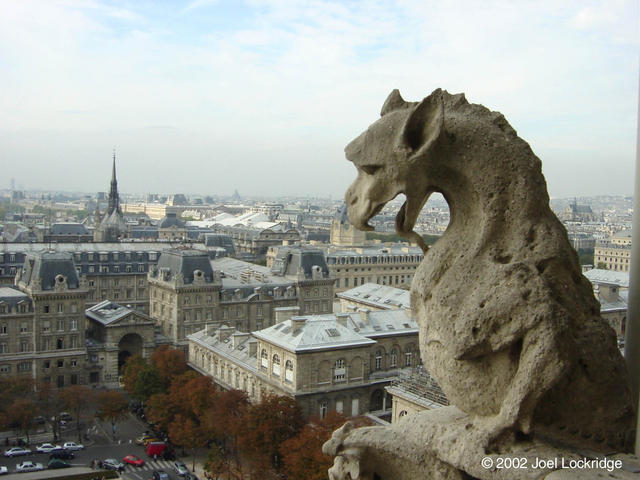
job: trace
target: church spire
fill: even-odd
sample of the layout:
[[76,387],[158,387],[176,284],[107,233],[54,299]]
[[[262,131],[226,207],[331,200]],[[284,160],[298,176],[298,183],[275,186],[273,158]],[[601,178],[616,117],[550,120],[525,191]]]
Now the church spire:
[[117,187],[116,170],[116,158],[115,149],[114,147],[113,154],[112,175],[109,194],[107,215],[111,215],[114,211],[115,212],[121,213],[120,206],[120,201]]

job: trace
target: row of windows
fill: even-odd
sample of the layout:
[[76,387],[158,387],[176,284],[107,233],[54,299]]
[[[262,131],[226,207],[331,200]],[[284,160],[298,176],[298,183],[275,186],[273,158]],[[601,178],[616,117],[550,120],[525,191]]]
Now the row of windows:
[[[370,277],[372,276],[364,277],[353,277],[353,287],[367,283],[373,283],[373,279],[375,278],[375,283],[383,285],[402,285],[411,283],[412,275],[391,275],[386,276]],[[335,285],[336,288],[341,288],[342,283],[344,287],[350,287],[351,279],[347,277],[348,278],[336,278]]]
[[366,264],[389,263],[418,263],[422,261],[423,257],[422,255],[378,255],[374,256],[345,256],[339,257],[327,256],[327,264]]
[[[133,272],[143,273],[147,271],[147,264],[127,265],[92,265],[86,266],[85,272],[90,274],[95,273],[135,273]],[[78,274],[82,274],[82,267],[76,267]]]
[[145,252],[102,252],[98,253],[88,252],[77,252],[73,254],[75,262],[90,261],[88,262],[97,261],[103,262],[110,261],[144,261],[142,262],[151,261],[156,261],[158,257],[158,252],[148,252],[148,260],[145,259]]
[[31,304],[26,302],[21,303],[13,306],[5,304],[0,301],[0,314],[19,313],[26,313],[31,311]]
[[[273,375],[279,377],[281,376],[281,360],[279,354],[274,354],[271,360],[271,370]],[[293,363],[291,360],[287,360],[285,364],[285,381],[289,382],[293,382],[294,377],[293,372]],[[264,348],[261,353],[261,367],[264,371],[268,371],[269,367],[269,356],[266,350]]]
[[[42,313],[65,313],[66,311],[64,303],[58,303],[53,306],[46,304],[42,306]],[[78,306],[75,302],[70,305],[69,311],[72,313],[78,313]]]

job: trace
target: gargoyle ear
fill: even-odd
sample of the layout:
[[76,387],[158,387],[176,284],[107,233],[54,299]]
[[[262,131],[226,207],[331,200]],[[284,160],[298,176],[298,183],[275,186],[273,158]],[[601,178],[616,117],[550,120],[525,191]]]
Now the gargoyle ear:
[[380,115],[383,116],[392,111],[400,109],[406,108],[411,105],[403,99],[400,94],[398,89],[394,89],[389,95],[385,101],[382,107]]
[[444,132],[444,106],[443,93],[441,89],[437,89],[430,95],[420,102],[409,116],[406,121],[401,137],[404,144],[414,154],[418,152],[423,152],[430,148]]

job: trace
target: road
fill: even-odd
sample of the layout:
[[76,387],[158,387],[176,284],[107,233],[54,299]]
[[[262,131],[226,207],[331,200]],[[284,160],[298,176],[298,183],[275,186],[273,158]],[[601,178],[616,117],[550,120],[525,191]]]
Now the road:
[[[75,452],[75,458],[67,461],[73,466],[90,466],[92,460],[103,460],[109,458],[120,460],[126,455],[133,454],[144,460],[145,464],[141,467],[126,465],[125,469],[120,475],[123,480],[144,480],[151,479],[153,470],[163,470],[167,472],[172,480],[181,479],[173,470],[173,461],[159,459],[155,460],[147,456],[143,447],[135,444],[134,439],[142,433],[148,427],[134,416],[129,416],[126,420],[118,423],[114,435],[112,425],[96,420],[96,428],[92,429],[85,443],[85,449]],[[11,458],[0,457],[0,465],[7,466],[10,472],[15,472],[16,465],[27,459],[41,463],[46,466],[49,460],[48,454],[32,453],[31,455]],[[65,432],[63,439],[58,442],[60,445],[64,441],[77,441],[77,432]],[[29,447],[34,451],[36,445]]]

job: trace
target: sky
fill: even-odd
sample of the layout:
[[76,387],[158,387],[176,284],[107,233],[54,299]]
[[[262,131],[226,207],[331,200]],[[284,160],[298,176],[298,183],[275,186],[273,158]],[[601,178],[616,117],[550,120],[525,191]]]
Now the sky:
[[555,197],[612,194],[633,195],[638,101],[638,9],[636,1],[413,0],[349,1],[248,0],[138,1],[66,0],[4,0],[0,5],[0,188],[9,188],[11,177],[21,188],[75,191],[109,191],[112,150],[116,149],[119,189],[125,193],[174,193],[230,195],[236,188],[243,195],[287,195],[340,198],[355,176],[355,168],[344,159],[344,146],[375,121],[386,96],[396,87],[407,101],[419,101],[437,88],[465,93],[468,100],[501,112],[541,159],[550,194]]

